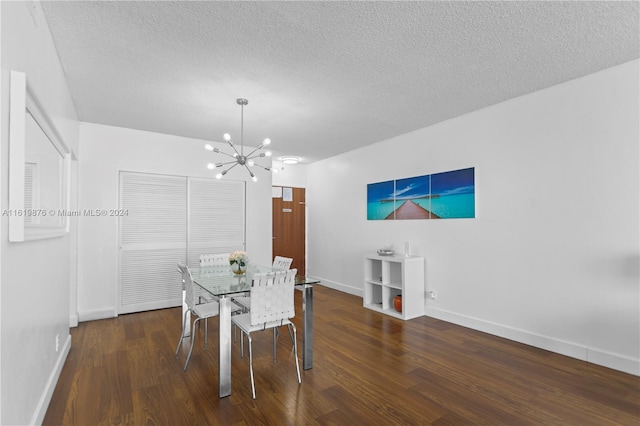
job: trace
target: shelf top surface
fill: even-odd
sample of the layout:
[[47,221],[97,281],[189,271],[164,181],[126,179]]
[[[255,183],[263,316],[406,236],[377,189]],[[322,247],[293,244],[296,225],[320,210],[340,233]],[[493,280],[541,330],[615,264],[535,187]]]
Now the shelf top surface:
[[376,253],[377,254],[370,254],[365,256],[365,258],[370,259],[388,260],[393,261],[397,261],[395,262],[413,259],[422,259],[424,258],[420,256],[416,256],[412,255],[406,256],[402,254],[396,254],[388,256],[386,256],[380,255]]

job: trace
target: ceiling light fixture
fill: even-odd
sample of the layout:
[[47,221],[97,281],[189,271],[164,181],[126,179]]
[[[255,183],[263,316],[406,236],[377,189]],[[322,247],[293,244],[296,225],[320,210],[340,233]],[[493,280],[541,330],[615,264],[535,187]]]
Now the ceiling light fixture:
[[267,151],[254,155],[258,151],[271,143],[270,138],[265,138],[261,145],[245,156],[244,154],[243,131],[243,116],[244,106],[248,104],[248,100],[243,98],[239,98],[235,101],[241,106],[241,144],[239,152],[231,139],[230,134],[225,133],[223,137],[226,142],[230,145],[234,152],[233,154],[223,152],[209,144],[205,144],[205,149],[228,156],[233,158],[233,161],[207,164],[207,168],[211,170],[231,164],[231,166],[216,175],[216,179],[220,179],[225,175],[233,168],[238,165],[243,166],[247,169],[253,181],[256,182],[258,179],[249,167],[258,166],[268,171],[275,170],[270,167],[263,166],[254,162],[253,158],[268,157],[272,155],[270,151]]
[[280,158],[280,160],[285,164],[297,164],[300,160],[300,158],[299,157],[289,156],[285,156]]

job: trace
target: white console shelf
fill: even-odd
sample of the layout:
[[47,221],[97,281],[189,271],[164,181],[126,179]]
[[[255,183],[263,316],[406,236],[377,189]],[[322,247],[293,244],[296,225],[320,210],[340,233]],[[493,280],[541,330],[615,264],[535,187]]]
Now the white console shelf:
[[[374,254],[364,257],[364,293],[363,306],[400,319],[407,320],[425,315],[424,305],[425,295],[424,258],[415,256],[382,256]],[[393,305],[393,300],[396,295],[402,295],[402,312],[396,311]]]

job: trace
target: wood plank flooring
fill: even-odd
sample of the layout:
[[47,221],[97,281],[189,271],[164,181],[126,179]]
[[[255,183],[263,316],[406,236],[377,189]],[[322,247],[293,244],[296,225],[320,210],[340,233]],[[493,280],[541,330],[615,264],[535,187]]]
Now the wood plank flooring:
[[[209,348],[203,346],[204,327],[200,328],[188,372],[182,370],[188,348],[185,344],[178,359],[173,355],[180,333],[180,308],[124,315],[113,319],[85,322],[72,330],[72,346],[45,418],[44,425],[105,425],[109,424],[154,425],[575,425],[640,425],[640,378],[426,317],[405,322],[362,308],[362,299],[317,285],[314,289],[315,305],[315,361],[313,370],[302,371],[302,384],[298,386],[290,340],[285,330],[279,337],[277,363],[272,360],[272,334],[268,331],[254,336],[254,365],[257,399],[252,400],[247,357],[240,359],[239,340],[232,348],[232,396],[219,400],[217,384],[217,317],[209,321]],[[299,314],[295,320],[300,338],[302,327]],[[296,292],[297,310],[301,312],[300,292]]]

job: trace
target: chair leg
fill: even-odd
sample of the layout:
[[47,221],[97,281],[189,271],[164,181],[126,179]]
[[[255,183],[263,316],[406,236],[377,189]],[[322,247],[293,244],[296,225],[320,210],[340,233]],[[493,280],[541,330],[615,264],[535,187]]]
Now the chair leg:
[[294,345],[294,352],[296,364],[298,383],[301,383],[301,378],[300,374],[298,356],[297,349],[296,328],[294,324],[290,324],[293,329]]
[[288,324],[288,329],[289,335],[291,339],[293,345],[295,343],[293,334],[292,333],[290,326]]
[[205,318],[205,332],[204,343],[204,347],[207,348],[208,346],[208,318]]
[[182,331],[175,354],[176,357],[178,357],[178,354],[182,344],[182,342],[184,338],[186,322],[186,318],[189,312],[187,309],[184,314]]
[[195,324],[199,322],[201,318],[197,318],[193,323],[192,329],[191,340],[190,350],[189,350],[187,358],[185,363],[184,370],[186,373],[188,366],[191,357],[194,346],[196,333],[195,330]]
[[276,354],[277,338],[279,334],[278,332],[278,328],[274,326],[273,331],[273,357],[274,363],[276,360]]
[[248,332],[247,334],[248,341],[249,347],[249,354],[250,372],[252,391],[252,395],[253,399],[256,399],[254,378],[252,360],[252,340],[251,336]]

